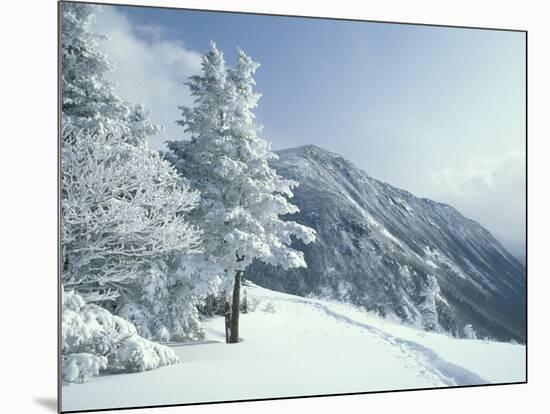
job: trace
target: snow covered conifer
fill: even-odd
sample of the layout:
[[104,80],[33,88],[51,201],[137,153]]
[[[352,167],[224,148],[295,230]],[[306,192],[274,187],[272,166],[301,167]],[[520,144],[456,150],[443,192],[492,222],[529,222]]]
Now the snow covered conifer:
[[428,275],[423,288],[421,295],[424,299],[420,306],[422,317],[422,321],[425,329],[432,330],[439,330],[439,325],[437,309],[436,300],[440,291],[440,288],[436,277],[432,275]]
[[150,121],[147,111],[140,105],[131,105],[116,94],[114,85],[107,77],[108,73],[114,70],[114,66],[100,47],[99,40],[106,40],[105,36],[99,34],[94,31],[95,17],[101,7],[95,5],[72,3],[62,3],[61,38],[62,123],[65,130],[84,130],[96,133],[116,133],[123,138],[131,140],[144,140],[148,136],[157,134],[162,129]]
[[233,290],[229,323],[226,327],[227,340],[232,343],[238,341],[240,288],[243,272],[254,259],[286,268],[307,267],[303,253],[290,248],[292,235],[307,244],[315,240],[314,230],[294,222],[281,220],[280,216],[299,212],[298,208],[288,201],[297,182],[280,178],[267,162],[277,156],[270,151],[270,146],[261,136],[261,128],[256,125],[253,110],[261,96],[253,91],[255,70],[260,66],[240,49],[236,69],[227,68],[221,51],[212,43],[209,52],[203,57],[202,74],[191,77],[188,85],[195,100],[194,108],[182,107],[182,118],[179,122],[191,136],[190,140],[168,142],[167,158],[202,196],[199,208],[190,213],[190,218],[199,223],[204,231],[204,245],[207,253],[211,254],[224,270],[227,291]]
[[466,324],[463,329],[463,333],[465,338],[470,339],[477,339],[477,334],[472,325],[473,324]]

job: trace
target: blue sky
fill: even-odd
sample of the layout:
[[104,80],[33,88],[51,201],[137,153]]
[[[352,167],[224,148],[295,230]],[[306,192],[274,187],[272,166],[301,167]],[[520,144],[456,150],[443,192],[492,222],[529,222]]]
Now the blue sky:
[[311,19],[129,7],[106,7],[98,18],[99,29],[110,36],[105,48],[120,69],[113,77],[120,85],[121,93],[133,101],[141,101],[153,111],[153,118],[166,126],[165,134],[152,142],[160,147],[163,140],[184,138],[182,129],[172,122],[179,116],[175,104],[190,104],[191,100],[182,82],[200,68],[200,55],[213,39],[231,64],[239,46],[261,65],[256,75],[257,89],[263,96],[256,112],[259,121],[264,127],[264,136],[275,150],[312,143],[341,154],[373,176],[422,196],[449,203],[469,217],[480,221],[512,249],[524,244],[525,90],[525,38],[523,33],[512,32]]

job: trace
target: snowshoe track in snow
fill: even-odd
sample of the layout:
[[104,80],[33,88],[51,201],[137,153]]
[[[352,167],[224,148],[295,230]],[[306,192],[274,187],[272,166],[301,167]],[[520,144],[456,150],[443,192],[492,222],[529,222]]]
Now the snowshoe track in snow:
[[359,328],[367,333],[377,337],[378,339],[391,346],[408,367],[415,363],[418,367],[421,375],[432,381],[435,386],[451,386],[488,384],[489,382],[470,371],[464,368],[449,362],[440,357],[437,353],[421,344],[408,340],[396,337],[390,334],[363,322],[359,322],[345,315],[339,313],[331,309],[327,305],[314,301],[306,299],[301,299],[277,297],[278,298],[271,297],[270,300],[274,301],[289,302],[309,306],[344,324]]

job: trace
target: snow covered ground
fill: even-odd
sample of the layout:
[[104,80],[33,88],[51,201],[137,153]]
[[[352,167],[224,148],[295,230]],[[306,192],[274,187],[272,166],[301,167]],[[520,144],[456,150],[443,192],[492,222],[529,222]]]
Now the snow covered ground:
[[495,383],[521,382],[525,380],[525,346],[513,344],[451,338],[445,335],[425,332],[391,322],[346,304],[316,299],[309,299],[272,291],[251,284],[245,287],[250,302],[258,301],[256,311],[241,315],[241,343],[228,345],[224,343],[223,318],[216,317],[204,322],[208,333],[205,342],[172,345],[181,360],[179,364],[141,373],[106,375],[93,378],[87,384],[73,384],[62,387],[63,411],[151,405],[156,405],[343,393]]

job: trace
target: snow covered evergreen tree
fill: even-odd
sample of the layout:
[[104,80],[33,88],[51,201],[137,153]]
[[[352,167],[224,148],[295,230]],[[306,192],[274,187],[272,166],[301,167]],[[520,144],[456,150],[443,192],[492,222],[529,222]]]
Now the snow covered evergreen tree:
[[472,325],[473,324],[466,324],[463,329],[463,333],[465,338],[470,339],[477,339],[477,334]]
[[70,3],[63,3],[61,25],[61,59],[62,103],[62,124],[65,131],[76,130],[92,131],[96,133],[115,133],[123,138],[134,142],[143,141],[149,136],[159,133],[161,128],[150,121],[148,112],[140,105],[131,105],[115,93],[115,86],[107,77],[108,73],[114,70],[114,66],[100,47],[98,40],[105,40],[106,37],[94,31],[94,25],[99,6],[86,4]]
[[421,296],[423,297],[423,301],[420,306],[424,328],[428,330],[440,330],[439,324],[436,300],[440,291],[440,288],[436,277],[432,275],[428,275],[424,284]]
[[190,217],[204,229],[204,245],[207,253],[211,254],[224,270],[226,291],[232,290],[232,304],[227,303],[226,340],[231,343],[237,342],[239,337],[239,311],[241,278],[245,269],[255,259],[274,265],[290,268],[307,266],[302,252],[290,248],[292,235],[307,244],[315,240],[315,232],[311,229],[294,222],[281,220],[280,216],[298,212],[297,208],[288,201],[297,182],[280,178],[267,162],[277,156],[270,151],[270,146],[261,136],[261,128],[256,125],[253,110],[261,96],[253,91],[254,81],[253,76],[259,65],[251,60],[243,51],[239,50],[238,63],[236,69],[228,69],[221,51],[212,43],[209,52],[203,57],[202,74],[191,77],[188,85],[195,99],[193,108],[182,107],[182,119],[177,122],[192,136],[190,140],[168,142],[169,151],[165,156],[191,184],[193,188],[201,191],[200,207],[190,213]]

